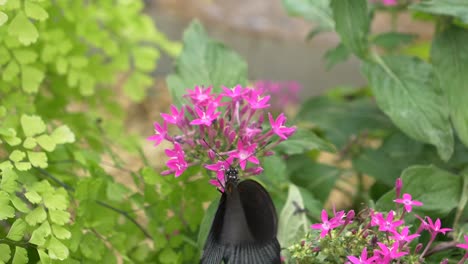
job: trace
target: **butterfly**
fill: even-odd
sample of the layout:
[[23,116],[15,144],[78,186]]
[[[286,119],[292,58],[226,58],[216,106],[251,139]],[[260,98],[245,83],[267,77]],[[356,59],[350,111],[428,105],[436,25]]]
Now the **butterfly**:
[[215,216],[205,244],[200,264],[220,264],[222,260],[227,264],[255,264],[259,263],[270,264],[281,264],[280,253],[281,248],[276,237],[277,233],[277,225],[278,221],[274,205],[270,196],[266,190],[257,182],[250,179],[239,181],[239,171],[230,165],[224,174],[225,180],[224,191],[221,196]]

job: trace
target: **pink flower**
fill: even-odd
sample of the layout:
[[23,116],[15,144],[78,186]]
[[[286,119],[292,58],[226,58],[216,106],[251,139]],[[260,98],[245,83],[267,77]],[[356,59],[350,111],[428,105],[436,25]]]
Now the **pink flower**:
[[379,258],[376,256],[374,256],[370,258],[367,257],[367,248],[364,248],[361,253],[361,256],[358,258],[354,256],[347,256],[348,260],[352,262],[350,263],[357,264],[370,264],[375,263],[373,262]]
[[394,202],[399,203],[404,205],[404,208],[406,212],[411,212],[412,210],[412,206],[422,206],[423,204],[422,202],[414,200],[412,200],[412,196],[409,194],[405,193],[404,195],[403,193],[403,198],[395,199]]
[[189,123],[192,125],[200,125],[211,126],[212,122],[220,115],[220,112],[214,112],[216,111],[216,107],[214,105],[210,104],[205,112],[199,108],[196,108],[195,110],[199,118],[194,120]]
[[259,161],[257,157],[254,156],[257,145],[256,144],[246,145],[241,141],[243,140],[239,140],[237,145],[237,149],[232,152],[230,156],[230,157],[239,159],[239,164],[242,169],[245,169],[247,161],[251,162],[255,164],[259,164]]
[[388,214],[386,218],[385,217],[384,219],[382,214],[377,214],[375,215],[376,219],[376,223],[379,225],[379,229],[377,230],[382,231],[391,232],[395,231],[395,228],[403,224],[404,221],[402,220],[393,221],[395,214],[395,213],[392,209]]
[[464,235],[464,237],[465,243],[457,244],[456,247],[461,248],[467,251],[464,256],[463,258],[466,259],[468,259],[468,235]]
[[251,90],[250,94],[251,95],[244,99],[249,103],[251,108],[254,109],[259,109],[266,108],[270,106],[268,103],[270,96],[262,96],[261,93],[263,92],[256,90]]
[[441,228],[441,222],[439,218],[438,217],[434,223],[431,218],[426,216],[426,217],[428,224],[428,229],[431,234],[432,237],[434,237],[439,233],[443,233],[445,236],[445,233],[450,231],[453,229],[449,228]]
[[177,125],[182,123],[184,119],[184,110],[182,107],[180,111],[173,105],[170,106],[171,110],[171,114],[161,113],[162,118],[168,123]]
[[399,243],[398,241],[393,244],[393,245],[389,247],[386,245],[382,243],[378,242],[377,243],[380,248],[380,250],[378,249],[373,252],[382,256],[383,260],[383,261],[379,263],[389,263],[392,259],[397,259],[408,254],[408,252],[400,252],[399,249]]
[[225,92],[220,95],[231,98],[234,101],[238,101],[242,99],[244,95],[249,91],[240,85],[236,85],[236,86],[230,89],[226,87],[223,86],[223,91]]
[[153,135],[147,138],[147,140],[152,141],[154,141],[154,146],[156,146],[160,144],[162,140],[163,140],[166,138],[167,134],[167,123],[165,122],[164,121],[162,127],[159,123],[155,122],[154,123],[155,135]]
[[211,99],[212,99],[211,91],[212,87],[211,86],[205,89],[199,86],[195,86],[194,90],[187,90],[187,96],[191,98],[194,103],[195,104],[201,106],[205,106],[209,104]]
[[396,0],[382,0],[383,5],[388,6],[394,6],[398,4],[398,1]]
[[174,159],[170,159],[166,164],[175,174],[175,177],[179,177],[188,167],[188,165],[184,158],[175,158]]
[[327,210],[322,210],[321,216],[322,222],[323,223],[312,224],[311,227],[313,229],[317,229],[321,230],[320,238],[321,237],[322,238],[326,236],[329,232],[331,230],[339,226],[340,226],[340,222],[343,215],[340,214],[338,218],[337,217],[337,216],[329,220],[328,219],[328,215],[326,211]]
[[402,242],[409,242],[421,235],[417,234],[408,235],[409,231],[409,229],[406,225],[401,231],[401,233],[399,233],[395,230],[392,231],[393,235],[393,236],[388,237],[391,239]]
[[286,118],[282,112],[275,121],[270,113],[268,113],[270,123],[272,127],[274,133],[284,140],[285,140],[290,136],[296,131],[296,127],[294,126],[289,128],[285,126],[286,120]]
[[165,149],[165,152],[168,157],[170,157],[170,159],[184,159],[185,157],[185,153],[182,148],[180,144],[176,142],[174,144],[174,149]]
[[399,198],[400,196],[403,183],[401,178],[397,178],[395,185],[396,194],[396,198]]

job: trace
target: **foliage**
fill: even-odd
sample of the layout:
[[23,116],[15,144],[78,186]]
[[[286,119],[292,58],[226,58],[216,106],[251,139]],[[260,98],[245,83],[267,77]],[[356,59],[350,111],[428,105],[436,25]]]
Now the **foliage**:
[[[151,75],[161,50],[172,55],[178,54],[179,44],[170,42],[154,26],[151,18],[141,13],[144,6],[142,1],[63,1],[2,0],[0,4],[0,175],[0,263],[50,263],[63,260],[69,263],[116,263],[118,259],[133,262],[144,262],[148,258],[156,259],[163,253],[160,247],[150,252],[150,248],[166,239],[157,229],[148,231],[138,223],[135,208],[143,209],[161,193],[154,189],[155,182],[147,183],[139,179],[148,178],[148,168],[129,173],[125,176],[127,184],[116,181],[115,177],[102,167],[106,156],[112,156],[112,162],[106,163],[125,174],[125,164],[116,152],[124,150],[134,157],[142,150],[138,138],[125,132],[124,124],[125,112],[116,102],[117,97],[112,89],[122,87],[127,97],[140,101],[153,81]],[[146,241],[153,237],[152,244]]]
[[[353,54],[361,61],[361,70],[370,86],[359,89],[336,89],[323,96],[311,99],[302,105],[296,121],[309,127],[336,145],[340,153],[333,164],[341,176],[321,185],[321,192],[314,189],[316,179],[327,172],[310,169],[316,165],[300,161],[307,158],[317,159],[315,154],[288,158],[289,171],[292,180],[304,187],[323,201],[330,197],[324,188],[332,189],[335,183],[349,185],[342,179],[348,175],[354,175],[358,181],[353,189],[357,191],[347,195],[352,199],[352,208],[359,209],[363,205],[387,212],[393,208],[392,201],[394,197],[390,189],[397,178],[401,175],[407,184],[402,191],[413,194],[414,199],[423,202],[425,206],[417,209],[417,214],[441,218],[443,223],[454,228],[447,239],[461,242],[468,229],[465,223],[468,216],[466,207],[467,193],[466,170],[468,166],[467,145],[468,113],[462,103],[466,102],[468,57],[466,53],[467,30],[466,17],[466,3],[460,0],[448,1],[395,1],[337,0],[323,1],[290,0],[282,2],[289,13],[315,22],[319,26],[311,32],[310,37],[322,31],[334,31],[341,37],[341,43],[327,52],[324,57],[329,68],[341,62]],[[425,253],[408,263],[432,263],[446,258],[462,263],[463,251],[456,250],[455,243],[444,242],[438,236],[432,245],[434,251],[429,254]],[[425,40],[412,33],[397,31],[398,17],[407,12],[414,14],[413,18],[433,22],[436,30],[433,40]],[[389,32],[374,33],[370,31],[371,20],[382,13],[389,13],[393,27]],[[295,256],[301,255],[302,250],[314,250],[297,242],[296,246],[286,253]],[[296,263],[323,263],[318,260],[305,257],[302,261],[296,258]],[[331,252],[332,247],[321,245],[317,252]],[[333,18],[333,27],[323,27],[325,19]],[[305,240],[315,242],[317,234],[310,232]],[[378,246],[367,243],[369,255]],[[342,254],[360,256],[362,251]],[[428,242],[427,238],[420,236],[419,243]],[[320,220],[315,213],[312,217],[315,222]],[[364,175],[372,177],[370,184]],[[342,166],[350,160],[352,165]],[[413,249],[418,243],[411,243]],[[443,247],[448,243],[452,246]]]

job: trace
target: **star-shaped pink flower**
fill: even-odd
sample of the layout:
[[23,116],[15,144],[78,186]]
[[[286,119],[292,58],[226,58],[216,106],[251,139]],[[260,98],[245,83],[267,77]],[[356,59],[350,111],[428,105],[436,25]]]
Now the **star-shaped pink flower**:
[[393,201],[396,203],[403,204],[406,212],[411,212],[413,206],[421,206],[424,204],[421,202],[416,200],[412,200],[412,196],[409,194],[405,193],[402,198],[396,199]]
[[154,146],[156,146],[160,144],[162,140],[163,140],[166,138],[167,134],[167,123],[165,122],[163,122],[162,127],[158,122],[154,122],[155,135],[153,135],[147,138],[147,140],[152,141],[154,141]]
[[172,105],[170,106],[171,110],[171,114],[163,113],[161,113],[162,118],[168,123],[177,125],[182,123],[184,119],[184,111],[183,106],[180,111],[178,110],[176,106]]
[[367,248],[364,248],[361,253],[361,256],[358,258],[354,256],[347,256],[348,260],[351,261],[352,264],[373,264],[378,258],[379,257],[375,256],[368,258],[367,253]]
[[282,112],[275,121],[270,113],[268,113],[269,119],[273,132],[277,135],[284,140],[285,140],[290,136],[296,131],[296,127],[294,126],[289,128],[285,126],[286,120],[286,118]]
[[248,145],[243,143],[242,140],[239,140],[237,145],[237,149],[233,151],[230,155],[230,157],[239,159],[239,166],[243,169],[245,169],[247,162],[248,161],[255,164],[259,164],[259,160],[258,159],[255,155],[255,151],[257,146],[256,144],[252,144]]
[[204,111],[198,107],[195,110],[199,118],[195,119],[189,123],[192,125],[200,125],[211,126],[212,122],[221,114],[220,112],[216,112],[216,108],[214,105],[210,104],[208,107],[206,111]]

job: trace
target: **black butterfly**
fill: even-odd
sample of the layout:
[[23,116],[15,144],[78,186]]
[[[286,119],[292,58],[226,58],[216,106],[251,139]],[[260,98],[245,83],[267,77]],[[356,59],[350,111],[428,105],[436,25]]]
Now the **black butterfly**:
[[280,246],[276,237],[277,231],[277,218],[275,208],[271,199],[267,191],[257,182],[253,180],[246,180],[239,182],[238,170],[231,166],[225,172],[225,182],[224,191],[222,195],[209,233],[204,248],[200,264],[220,264],[222,260],[227,264],[256,264],[260,263],[269,264],[277,264],[281,263],[280,256]]

